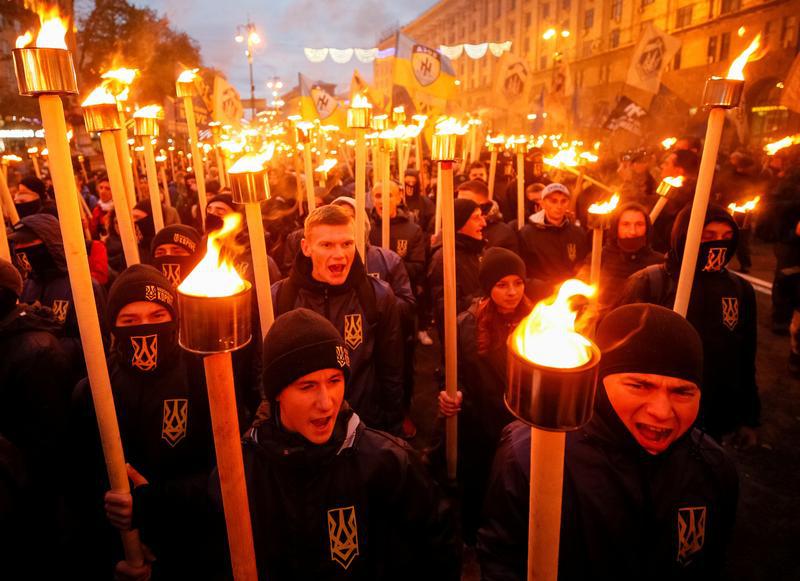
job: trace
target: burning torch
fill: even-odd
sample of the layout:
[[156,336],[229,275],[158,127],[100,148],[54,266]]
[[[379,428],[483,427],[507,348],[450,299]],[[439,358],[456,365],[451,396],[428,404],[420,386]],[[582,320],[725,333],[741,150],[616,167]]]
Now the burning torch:
[[199,69],[185,69],[176,80],[176,95],[184,100],[184,105],[191,150],[192,164],[198,192],[199,212],[203,229],[205,226],[205,209],[207,205],[207,200],[202,157],[199,150],[198,134],[193,105],[193,97],[198,93],[195,81]]
[[505,404],[517,418],[531,426],[530,493],[527,575],[529,581],[557,581],[558,570],[565,442],[565,432],[576,430],[589,421],[592,414],[600,357],[600,349],[587,338],[575,331],[576,312],[571,308],[570,299],[576,296],[592,297],[597,289],[573,279],[563,282],[553,302],[539,302],[508,338],[508,381],[505,394]]
[[159,134],[158,119],[163,116],[163,109],[157,105],[150,105],[137,110],[133,115],[134,123],[134,135],[139,139],[142,146],[145,162],[145,169],[155,229],[156,233],[164,228],[164,223],[158,181],[158,177],[152,141]]
[[118,163],[122,172],[129,209],[133,209],[137,198],[133,175],[133,166],[128,141],[129,141],[125,111],[125,102],[128,98],[130,87],[139,73],[138,69],[124,68],[118,68],[106,72],[100,77],[108,81],[116,100],[120,124],[120,130],[114,134],[118,158]]
[[523,228],[525,220],[525,195],[524,172],[524,156],[527,151],[527,136],[521,135],[517,137],[511,136],[508,143],[516,154],[517,170],[516,182],[517,186],[517,225],[519,231]]
[[680,271],[673,310],[685,317],[687,313],[705,217],[710,195],[716,161],[724,124],[726,110],[738,107],[744,87],[743,70],[749,58],[759,48],[760,38],[759,33],[745,51],[734,60],[726,78],[712,77],[706,82],[703,98],[703,106],[710,109],[703,153],[701,160]]
[[740,205],[734,203],[728,204],[728,209],[741,231],[742,230],[749,229],[751,215],[757,206],[760,200],[760,196],[757,196]]
[[241,217],[235,213],[225,216],[222,229],[209,233],[206,255],[177,288],[180,314],[179,343],[187,351],[203,355],[215,449],[234,580],[257,580],[253,538],[244,471],[234,387],[231,352],[247,346],[251,339],[251,285],[236,272],[227,242],[233,238],[241,223]]
[[662,179],[657,188],[656,192],[659,196],[659,199],[651,210],[649,218],[652,225],[657,219],[669,200],[674,198],[676,191],[683,186],[684,176],[670,177],[669,176]]
[[32,163],[35,175],[38,179],[42,179],[42,175],[39,162],[38,160],[39,156],[39,151],[38,147],[34,146],[27,149],[27,153],[28,153]]
[[611,199],[605,202],[592,204],[588,209],[588,227],[593,230],[591,259],[590,270],[590,284],[596,288],[599,287],[603,241],[603,237],[604,231],[609,229],[611,220],[611,216],[618,204],[620,198],[618,194],[614,194]]
[[390,208],[391,186],[391,165],[392,153],[396,150],[397,140],[397,132],[393,129],[387,129],[380,132],[379,136],[381,153],[381,172],[380,172],[382,184],[381,189],[382,195],[381,246],[385,249],[390,249]]
[[[97,421],[111,487],[114,492],[128,494],[130,490],[95,302],[85,242],[83,237],[78,197],[71,159],[61,95],[78,95],[77,83],[72,58],[64,40],[68,25],[56,15],[50,14],[43,20],[35,43],[31,46],[32,36],[28,34],[17,39],[17,48],[12,51],[19,94],[38,97],[47,146],[50,153],[50,166],[69,276]],[[137,531],[121,531],[126,559],[132,566],[141,566],[143,559]]]
[[7,216],[8,216],[11,226],[19,222],[19,216],[8,186],[8,169],[11,162],[21,162],[22,158],[16,155],[10,154],[5,154],[0,160],[0,168],[2,168],[2,175],[0,175],[0,200]]
[[489,189],[489,199],[493,201],[496,175],[498,152],[507,139],[503,135],[499,135],[494,137],[489,137],[486,139],[487,147],[491,156],[490,161],[488,191]]
[[355,156],[355,190],[356,214],[355,218],[356,246],[362,261],[366,263],[365,243],[366,197],[366,145],[365,136],[366,130],[370,125],[370,121],[372,106],[364,95],[356,95],[353,99],[347,113],[347,126],[355,132],[356,139]]
[[116,99],[106,86],[102,85],[94,90],[81,105],[84,111],[84,120],[87,131],[100,133],[101,145],[112,194],[126,265],[131,266],[140,262],[138,249],[131,212],[126,193],[126,189],[117,148],[116,136],[120,133],[122,123],[118,111]]
[[302,144],[306,195],[309,214],[316,209],[316,201],[313,174],[313,170],[311,153],[311,143],[313,139],[312,132],[314,128],[314,124],[306,121],[298,121],[295,125],[296,144]]
[[[448,395],[455,400],[457,393],[457,335],[456,320],[457,314],[455,241],[453,175],[453,163],[455,162],[458,136],[463,136],[467,131],[467,127],[458,123],[456,119],[451,117],[438,121],[432,141],[431,159],[439,163],[439,172],[441,187],[437,192],[437,197],[440,198],[442,223],[445,349],[445,388]],[[455,415],[446,418],[446,452],[448,477],[452,480],[456,479],[457,463],[457,419]],[[384,215],[384,222],[388,222],[388,211]]]

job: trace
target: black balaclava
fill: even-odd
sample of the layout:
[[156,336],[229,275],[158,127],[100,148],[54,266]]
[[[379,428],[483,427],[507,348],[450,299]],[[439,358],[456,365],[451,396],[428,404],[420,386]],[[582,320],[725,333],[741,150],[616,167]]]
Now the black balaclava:
[[[700,243],[696,267],[696,274],[705,274],[725,271],[726,266],[735,253],[738,245],[739,229],[733,217],[722,207],[715,205],[709,205],[704,223],[704,227],[712,222],[719,222],[729,224],[733,231],[733,237],[728,240],[717,240]],[[671,240],[671,248],[668,255],[668,265],[671,272],[679,273],[691,212],[691,207],[687,207],[677,215],[672,231]]]
[[[107,313],[114,339],[114,348],[122,365],[128,370],[138,373],[156,374],[164,370],[164,364],[173,360],[178,349],[177,332],[178,325],[177,302],[175,291],[169,281],[157,270],[151,266],[138,264],[130,267],[119,275],[109,291]],[[127,326],[116,326],[116,320],[119,313],[127,304],[140,301],[156,303],[168,309],[172,316],[172,322]]]
[[418,196],[420,192],[421,183],[420,185],[419,171],[414,170],[406,170],[404,176],[411,176],[416,178],[416,182],[413,187],[409,186],[404,183],[403,188],[405,198],[406,197],[410,197],[414,198]]
[[33,176],[27,176],[20,181],[20,185],[22,185],[32,192],[38,195],[37,199],[27,202],[16,203],[14,204],[20,217],[21,218],[41,212],[43,201],[46,196],[46,187],[43,181]]
[[[175,224],[164,228],[157,233],[153,239],[151,246],[151,253],[153,257],[150,262],[157,269],[176,287],[183,281],[199,260],[202,254],[200,235],[195,229],[187,225]],[[164,244],[174,244],[184,249],[189,254],[185,256],[155,256],[157,248]]]
[[[224,221],[223,218],[213,214],[208,213],[208,204],[206,207],[206,214],[205,229],[206,233],[216,230],[222,229]],[[230,207],[232,211],[239,211],[232,200],[232,196],[228,194],[219,194],[209,201],[209,205],[214,202],[222,203]]]
[[140,249],[149,250],[153,238],[155,234],[155,228],[152,213],[151,205],[149,200],[142,200],[136,204],[134,208],[147,214],[146,216],[134,221],[134,226]]

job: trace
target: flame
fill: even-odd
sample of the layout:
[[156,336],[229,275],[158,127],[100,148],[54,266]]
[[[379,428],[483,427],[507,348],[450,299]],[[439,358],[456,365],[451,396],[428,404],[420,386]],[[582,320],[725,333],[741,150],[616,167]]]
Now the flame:
[[800,143],[800,134],[792,136],[787,136],[777,141],[765,145],[764,150],[769,156],[773,156],[780,150],[791,146]]
[[197,76],[198,71],[199,73],[199,68],[195,68],[193,69],[187,69],[183,70],[177,79],[177,83],[190,83],[194,81]]
[[353,99],[350,106],[352,108],[372,108],[372,106],[365,95],[361,94],[357,94]]
[[578,165],[577,154],[575,148],[560,149],[552,158],[544,157],[543,160],[547,165],[558,167],[565,166],[570,167],[574,167]]
[[730,67],[726,77],[728,79],[744,81],[744,76],[743,72],[745,66],[755,51],[759,48],[760,44],[761,34],[757,34],[751,43],[733,62]]
[[38,148],[34,146],[27,149],[27,153],[34,155],[38,153]]
[[488,137],[486,138],[486,142],[490,144],[497,144],[495,145],[503,144],[507,141],[504,135],[500,134],[500,135],[493,137]]
[[393,108],[393,113],[405,113],[405,111],[404,106],[398,106]]
[[748,212],[753,211],[758,204],[760,200],[760,196],[756,196],[756,197],[748,201],[741,205],[737,205],[736,203],[732,203],[728,205],[728,209],[733,213],[744,213]]
[[667,150],[671,149],[673,145],[677,142],[677,138],[675,137],[669,137],[662,140],[661,144],[664,149]]
[[102,74],[100,78],[116,81],[125,85],[131,85],[139,71],[138,69],[120,67],[122,68],[112,69]]
[[7,163],[14,162],[21,162],[22,158],[16,155],[12,154],[6,154],[8,155],[3,155],[2,160]]
[[49,155],[49,151],[48,148],[44,148],[40,153],[40,155],[45,157]]
[[593,297],[597,289],[575,279],[569,279],[561,285],[554,300],[549,302],[543,301],[537,304],[530,315],[526,317],[512,333],[512,346],[516,352],[533,363],[550,367],[563,369],[579,367],[591,360],[591,342],[586,338],[575,331],[575,322],[577,314],[571,307],[570,299],[575,296]]
[[133,118],[137,118],[158,119],[163,117],[163,108],[156,104],[151,105],[138,109],[137,109],[133,115]]
[[19,49],[20,48],[24,48],[30,44],[33,40],[33,36],[30,31],[26,31],[25,34],[17,37],[15,46]]
[[678,176],[672,177],[664,177],[662,181],[673,187],[679,188],[683,186],[684,178],[683,176]]
[[409,125],[405,126],[400,126],[397,128],[404,127],[401,138],[413,139],[417,137],[423,129],[423,125]]
[[324,160],[322,164],[315,168],[315,172],[323,173],[327,173],[336,166],[337,162],[335,159],[329,158]]
[[233,264],[233,253],[230,248],[236,233],[240,228],[242,219],[240,213],[232,212],[223,217],[223,228],[211,232],[208,237],[206,254],[203,258],[178,287],[179,292],[187,295],[203,297],[222,297],[231,296],[244,290],[246,286]]
[[582,152],[579,156],[580,159],[584,160],[589,163],[595,163],[599,160],[598,156],[590,152],[586,151],[587,152]]
[[232,174],[247,173],[261,172],[264,168],[264,164],[272,158],[274,153],[274,143],[270,143],[265,150],[257,154],[249,153],[239,158],[231,167],[227,172]]
[[83,108],[87,107],[105,104],[115,105],[116,101],[115,97],[109,90],[106,84],[102,84],[94,89],[84,101],[81,105]]
[[427,120],[428,116],[420,114],[416,114],[412,116],[412,120],[416,122],[416,123],[420,125],[424,125]]
[[594,214],[608,214],[614,211],[619,203],[620,197],[616,192],[608,201],[601,203],[594,203],[588,208],[588,212]]
[[452,117],[447,117],[445,118],[440,118],[435,125],[435,131],[437,135],[465,135],[468,129],[467,125],[462,124],[456,119]]

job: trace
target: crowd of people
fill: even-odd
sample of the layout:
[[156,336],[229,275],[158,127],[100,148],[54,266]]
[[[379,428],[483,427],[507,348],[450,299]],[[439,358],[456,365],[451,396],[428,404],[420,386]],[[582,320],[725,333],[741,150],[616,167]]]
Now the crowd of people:
[[[525,579],[531,432],[504,405],[508,334],[568,278],[589,279],[588,206],[608,194],[568,173],[546,170],[543,150],[530,149],[524,163],[524,225],[517,224],[517,186],[512,159],[501,156],[490,196],[487,162],[476,159],[456,172],[454,203],[458,385],[455,398],[440,390],[434,441],[419,442],[412,404],[424,373],[443,386],[443,356],[437,369],[418,367],[420,349],[438,350],[444,340],[444,258],[436,214],[436,165],[424,159],[389,184],[368,185],[364,257],[356,251],[354,183],[346,164],[334,169],[314,193],[317,208],[309,212],[292,166],[277,163],[269,169],[270,199],[262,204],[275,321],[262,343],[258,317],[253,317],[252,341],[233,355],[236,396],[258,571],[264,579],[459,579],[465,548],[477,554],[483,580]],[[145,186],[132,212],[141,263],[127,267],[108,178],[100,171],[77,177],[96,303],[132,494],[111,491],[105,469],[51,183],[19,170],[8,175],[20,221],[6,224],[13,262],[0,259],[0,541],[4,570],[29,578],[224,579],[231,575],[202,358],[179,347],[177,287],[205,254],[207,234],[222,227],[225,215],[244,212],[212,170],[205,180],[208,204],[200,208],[193,173],[176,171],[161,199],[165,227],[157,232]],[[749,447],[759,442],[760,402],[756,380],[756,301],[752,285],[728,268],[735,256],[742,274],[751,267],[750,242],[753,234],[775,245],[772,329],[790,337],[788,369],[800,372],[800,145],[763,159],[742,150],[720,157],[704,227],[686,320],[672,312],[702,147],[696,138],[682,138],[668,151],[635,150],[600,162],[593,172],[622,195],[604,240],[598,298],[579,314],[596,325],[595,340],[602,352],[594,416],[586,426],[567,434],[558,579],[714,579],[721,576],[736,512],[739,478],[722,444]],[[457,483],[446,479],[443,420],[456,415],[459,420]],[[117,531],[138,530],[147,558],[143,566],[125,562]],[[654,222],[650,218],[659,179],[682,176],[683,183]],[[254,281],[249,239],[245,230],[235,235],[242,249],[235,266],[243,278]],[[726,207],[760,194],[760,212],[744,221]],[[389,220],[389,248],[380,245],[383,220]]]

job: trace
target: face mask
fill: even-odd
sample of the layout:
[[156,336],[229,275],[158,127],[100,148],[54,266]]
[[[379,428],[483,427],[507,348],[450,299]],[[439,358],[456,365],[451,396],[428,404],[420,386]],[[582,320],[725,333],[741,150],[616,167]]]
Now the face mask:
[[222,229],[224,222],[223,218],[213,214],[206,214],[206,222],[205,226],[206,232]]
[[113,331],[116,349],[124,366],[132,371],[144,373],[153,373],[164,367],[165,363],[173,356],[177,348],[177,326],[175,322],[119,327],[115,327]]
[[722,271],[733,256],[734,248],[734,240],[715,240],[700,243],[696,271],[701,273],[704,272],[718,272]]
[[629,238],[619,238],[617,243],[620,249],[624,251],[630,253],[636,252],[640,250],[645,246],[646,242],[646,236],[646,235]]
[[52,257],[44,244],[38,244],[16,251],[16,257],[20,270],[26,270],[28,274],[40,278],[44,278],[56,271],[57,269]]
[[37,199],[27,202],[23,202],[14,204],[18,213],[20,217],[24,217],[39,213],[42,207],[42,203],[41,199]]
[[156,268],[161,271],[164,276],[170,281],[173,286],[177,287],[186,277],[196,263],[196,258],[193,256],[162,256],[152,259],[152,265]]

